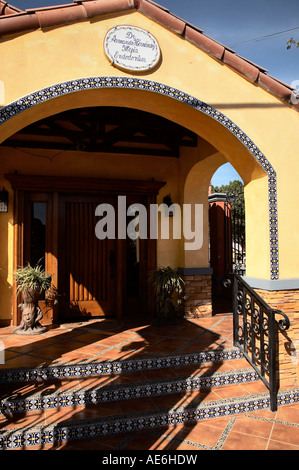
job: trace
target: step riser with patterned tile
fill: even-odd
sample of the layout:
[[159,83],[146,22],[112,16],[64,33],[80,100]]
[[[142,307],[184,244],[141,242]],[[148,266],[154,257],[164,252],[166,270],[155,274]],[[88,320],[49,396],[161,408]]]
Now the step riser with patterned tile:
[[[249,397],[242,397],[232,400],[220,400],[216,402],[204,403],[196,407],[183,407],[175,409],[167,409],[142,413],[136,413],[124,416],[118,416],[73,422],[40,426],[25,430],[21,430],[11,429],[0,436],[0,450],[17,449],[24,449],[36,446],[42,447],[51,444],[54,446],[66,442],[135,431],[139,431],[167,426],[171,426],[204,420],[247,413],[256,410],[269,409],[269,398],[268,394],[260,394]],[[299,391],[296,389],[278,393],[278,402],[279,406],[299,402]]]
[[182,377],[160,380],[132,383],[124,385],[100,386],[96,387],[79,389],[61,393],[54,393],[45,395],[41,394],[36,394],[26,398],[8,398],[0,400],[0,413],[7,415],[30,412],[31,411],[51,409],[113,402],[119,400],[126,400],[147,397],[153,397],[203,389],[210,389],[235,384],[244,384],[260,380],[257,373],[251,369],[238,371],[221,373],[197,375],[190,377]]
[[57,379],[79,378],[94,377],[102,375],[117,374],[124,372],[136,372],[144,370],[154,370],[158,369],[180,367],[190,365],[197,365],[212,362],[222,362],[240,359],[244,357],[239,349],[233,349],[215,350],[203,352],[163,356],[158,356],[148,357],[140,359],[79,363],[69,364],[61,364],[32,368],[22,368],[4,369],[0,370],[0,383],[6,383],[38,381],[43,381]]

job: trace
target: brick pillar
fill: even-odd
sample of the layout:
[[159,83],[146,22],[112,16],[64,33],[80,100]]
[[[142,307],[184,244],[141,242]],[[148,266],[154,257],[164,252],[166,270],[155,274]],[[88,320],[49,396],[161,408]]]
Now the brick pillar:
[[[286,314],[290,321],[290,328],[284,332],[278,332],[277,365],[280,387],[290,387],[299,385],[299,290],[289,290],[271,291],[259,289],[254,289],[266,302],[271,308],[279,310]],[[276,320],[278,321],[284,317],[277,315]]]
[[185,282],[185,296],[184,309],[185,317],[187,318],[212,317],[212,273],[210,268],[188,268],[186,269],[181,269],[180,272]]

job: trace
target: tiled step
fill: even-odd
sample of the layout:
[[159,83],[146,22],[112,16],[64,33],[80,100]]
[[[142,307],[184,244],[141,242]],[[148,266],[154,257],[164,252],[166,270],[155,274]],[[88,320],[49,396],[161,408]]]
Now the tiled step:
[[243,354],[236,348],[215,350],[192,353],[155,356],[149,356],[142,358],[127,359],[125,360],[81,362],[69,364],[67,363],[54,365],[33,367],[6,368],[0,369],[0,384],[20,382],[41,381],[60,379],[95,377],[100,375],[115,374],[126,372],[136,372],[146,370],[154,370],[166,368],[174,368],[189,365],[203,364],[209,362],[221,362],[234,360],[243,358]]
[[[45,448],[50,445],[54,446],[62,443],[132,432],[165,427],[171,427],[182,424],[222,417],[236,415],[269,408],[269,393],[260,393],[255,395],[249,394],[228,399],[208,400],[208,395],[198,403],[182,394],[180,400],[178,396],[173,397],[167,407],[162,407],[161,403],[155,406],[155,400],[146,398],[139,399],[139,411],[130,412],[128,407],[125,412],[119,413],[122,401],[116,406],[109,409],[104,405],[98,405],[79,411],[73,411],[63,414],[48,410],[48,415],[39,414],[32,422],[18,429],[12,425],[0,433],[0,450],[8,449]],[[299,399],[299,393],[298,389],[282,391],[278,394],[279,407],[285,404],[297,403]]]
[[182,391],[198,390],[202,388],[211,388],[236,383],[242,383],[259,380],[253,369],[248,369],[248,364],[238,349],[154,357],[148,357],[140,359],[82,364],[64,364],[60,366],[35,369],[9,370],[3,371],[0,387],[0,414],[10,415],[38,410],[102,403],[139,397],[146,397],[167,395]]
[[[193,353],[143,356],[139,358],[96,362],[65,363],[29,368],[4,368],[0,370],[0,449],[32,448],[53,446],[70,441],[75,441],[130,432],[199,421],[248,412],[257,409],[269,409],[269,393],[256,374],[249,366],[238,348],[229,349],[214,349]],[[298,389],[280,394],[278,400],[281,404],[299,401]]]
[[[81,425],[84,426],[83,436],[88,437],[89,429],[86,425],[86,418],[91,418],[97,436],[118,432],[126,432],[126,425],[131,422],[135,429],[143,429],[144,423],[151,423],[155,426],[165,422],[168,412],[182,404],[187,405],[184,414],[189,421],[189,409],[198,400],[203,400],[206,395],[213,397],[211,390],[244,384],[254,384],[258,379],[255,372],[250,368],[238,349],[233,348],[225,350],[214,350],[197,353],[180,354],[165,356],[152,356],[132,359],[74,364],[65,364],[36,368],[2,370],[0,389],[1,396],[0,433],[0,448],[6,449],[34,446],[38,442],[44,445],[75,438],[82,439]],[[63,427],[66,420],[66,427],[68,431]]]
[[206,368],[189,376],[176,377],[172,376],[168,378],[142,381],[143,376],[131,374],[122,374],[119,381],[118,376],[112,376],[112,379],[107,376],[99,380],[82,380],[78,383],[64,382],[64,384],[54,383],[50,386],[45,385],[41,391],[36,392],[36,386],[21,388],[6,389],[6,396],[0,400],[0,413],[7,416],[39,410],[83,406],[95,404],[115,402],[119,400],[127,400],[146,397],[157,397],[184,392],[197,391],[203,389],[212,389],[216,387],[223,387],[228,385],[254,382],[259,380],[257,373],[252,369],[234,370],[222,372],[208,373]]

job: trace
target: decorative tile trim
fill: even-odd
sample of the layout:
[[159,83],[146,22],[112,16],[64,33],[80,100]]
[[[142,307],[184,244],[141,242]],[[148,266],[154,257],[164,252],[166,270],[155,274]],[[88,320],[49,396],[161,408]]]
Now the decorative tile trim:
[[40,410],[80,406],[112,402],[120,400],[127,400],[137,398],[154,397],[174,394],[180,392],[193,391],[201,389],[208,389],[230,385],[258,381],[259,377],[257,373],[251,369],[247,369],[236,372],[220,372],[212,374],[196,375],[189,377],[181,377],[161,380],[141,382],[124,385],[98,386],[93,386],[91,390],[87,388],[75,389],[67,392],[59,393],[54,393],[44,396],[41,394],[34,394],[29,397],[23,398],[7,398],[0,401],[0,413],[6,415],[21,413]]
[[[152,429],[158,427],[168,426],[228,416],[233,416],[259,410],[269,409],[270,401],[268,394],[259,394],[248,397],[241,397],[234,399],[229,399],[210,402],[204,402],[198,406],[189,406],[142,413],[135,413],[124,416],[104,417],[87,420],[65,422],[58,424],[39,426],[21,430],[11,429],[0,435],[0,450],[5,450],[30,447],[40,445],[57,444],[74,440],[89,439],[94,437]],[[281,406],[299,402],[299,388],[279,392],[278,399],[278,405]]]
[[226,361],[243,358],[243,353],[237,348],[233,349],[229,349],[183,354],[164,356],[155,356],[139,359],[129,359],[121,361],[111,361],[93,362],[70,364],[67,363],[54,366],[46,366],[27,368],[22,368],[0,369],[0,383],[4,383],[25,382],[37,380],[45,381],[46,380],[66,378],[82,378],[126,372],[134,372],[136,371],[178,367],[195,364],[200,364],[208,362]]
[[232,121],[222,113],[206,103],[183,92],[175,88],[154,81],[130,77],[90,77],[65,82],[51,86],[45,88],[30,94],[11,103],[0,110],[0,125],[22,112],[51,99],[59,97],[67,94],[90,89],[115,88],[125,88],[158,93],[182,102],[207,115],[221,124],[237,138],[250,152],[257,161],[264,169],[268,175],[268,190],[270,235],[270,266],[271,280],[279,279],[278,242],[277,190],[276,172],[264,155],[249,137]]

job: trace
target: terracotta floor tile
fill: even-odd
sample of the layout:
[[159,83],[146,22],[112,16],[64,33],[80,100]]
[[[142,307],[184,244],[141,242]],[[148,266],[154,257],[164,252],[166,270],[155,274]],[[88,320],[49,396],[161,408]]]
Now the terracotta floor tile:
[[215,394],[220,398],[218,399],[225,399],[244,396],[249,394],[239,385],[228,385],[230,386],[218,387],[214,388],[213,390]]
[[141,372],[135,372],[129,373],[131,372],[124,372],[126,373],[116,374],[111,376],[111,385],[129,384],[134,382],[136,383],[141,382],[145,382],[145,378]]
[[247,416],[238,416],[233,426],[232,431],[254,436],[258,437],[269,438],[273,427],[273,422],[271,421],[255,419]]
[[242,384],[242,386],[247,392],[251,394],[264,393],[269,393],[269,391],[265,385],[260,381],[253,381],[255,382],[251,382]]
[[141,412],[147,411],[154,410],[158,409],[158,405],[155,402],[153,398],[135,398],[137,399],[123,400],[119,400],[117,403],[121,411],[121,413],[133,413],[137,411],[137,410]]
[[227,363],[228,367],[234,370],[245,369],[250,368],[250,366],[247,360],[243,358],[239,359],[235,359],[232,361],[228,361]]
[[172,378],[177,377],[174,370],[172,369],[165,369],[161,370],[157,369],[155,370],[146,370],[142,371],[143,380],[146,381],[144,380],[152,381],[150,380],[161,379]]
[[199,342],[192,342],[181,349],[180,353],[184,353],[182,354],[189,353],[204,352],[217,350],[221,351],[226,348],[225,347],[220,340],[218,343],[211,342],[213,343],[205,342],[204,343],[197,341]]
[[167,440],[156,436],[146,432],[141,432],[131,436],[127,445],[123,447],[123,450],[152,450],[150,451],[159,450],[168,450],[170,442]]
[[79,419],[80,413],[84,413],[83,406],[79,406],[74,408],[72,407],[68,407],[57,409],[47,409],[44,411],[45,421],[46,424],[49,425],[56,423],[60,423],[66,421],[70,421],[74,420]]
[[[78,353],[81,353],[89,355],[97,355],[102,353],[103,352],[107,351],[107,347],[97,344],[88,344],[80,343],[80,347],[79,345],[78,348],[74,348],[76,349]],[[71,350],[73,349],[68,349]]]
[[233,328],[233,318],[232,316],[228,318],[226,318],[224,319],[217,324],[217,323],[212,326],[212,331],[226,331],[231,332]]
[[14,415],[13,418],[7,418],[1,414],[0,417],[0,428],[2,432],[13,428],[24,429],[31,427],[45,424],[45,412],[37,410],[38,411],[33,411],[29,413],[24,414]]
[[273,412],[268,409],[263,409],[265,410],[260,410],[252,411],[250,412],[250,416],[255,416],[261,419],[266,419],[275,420],[276,418],[276,412]]
[[177,437],[182,440],[186,440],[206,446],[211,447],[215,447],[223,432],[223,428],[216,427],[211,425],[206,422],[200,422],[198,423],[190,423],[186,424],[183,430],[179,433]]
[[268,439],[262,437],[258,437],[250,435],[247,435],[243,433],[231,431],[224,443],[221,450],[266,450],[267,448]]
[[[299,424],[299,402],[298,404],[290,405],[279,407],[278,406],[277,415],[277,419],[280,420],[291,423],[298,424]],[[298,444],[299,446],[299,441]]]
[[204,329],[203,329],[199,327],[195,328],[187,327],[189,328],[184,328],[181,330],[175,333],[169,332],[171,338],[183,338],[188,340],[192,340],[196,341],[196,337],[204,332]]
[[189,376],[191,377],[197,374],[205,373],[206,369],[203,365],[199,365],[193,364],[195,365],[184,366],[178,367],[174,367],[170,369],[175,375],[177,377],[184,377]]
[[202,390],[190,392],[190,393],[188,397],[189,404],[195,406],[205,402],[214,401],[219,399],[219,397],[217,393],[210,389],[200,389]]
[[51,360],[47,358],[37,357],[29,355],[20,355],[16,356],[11,359],[6,361],[2,368],[7,368],[34,367],[44,365],[49,365],[51,362]]
[[190,323],[192,323],[199,326],[207,329],[211,329],[212,328],[214,324],[219,322],[220,316],[218,315],[214,317],[198,318],[190,320]]
[[84,342],[89,344],[94,343],[100,342],[106,339],[108,340],[112,335],[113,334],[103,333],[88,333],[90,332],[85,333],[81,332],[81,334],[76,336],[76,339],[80,341],[80,342]]
[[119,446],[124,441],[125,437],[123,434],[118,434],[120,435],[100,436],[96,438],[89,439],[73,442],[66,443],[62,443],[60,448],[56,449],[59,450],[104,450],[109,451],[113,450]]
[[179,407],[188,405],[189,401],[189,397],[190,393],[189,392],[183,393],[179,392],[181,393],[178,393],[166,395],[154,397],[151,399],[158,409],[167,409],[168,411],[179,408]]
[[80,389],[81,388],[86,388],[93,389],[100,386],[100,387],[104,387],[108,386],[113,385],[118,376],[119,375],[102,375],[97,377],[81,378],[78,379]]
[[105,338],[101,340],[101,345],[102,345],[114,346],[119,345],[125,342],[133,339],[136,335],[132,333],[128,332],[122,332],[124,333],[119,333],[114,335],[108,336]]
[[[86,344],[75,339],[71,338],[71,339],[64,340],[59,343],[59,349],[63,349],[67,351],[70,351],[77,350],[87,345]],[[92,346],[92,344],[88,345],[87,346],[93,347]]]
[[270,442],[268,444],[267,450],[292,450],[299,451],[299,445],[294,445],[283,442],[273,441],[275,440],[270,440]]
[[35,394],[41,394],[43,397],[56,392],[59,393],[65,392],[68,390],[76,389],[79,387],[79,383],[77,379],[70,379],[66,380],[56,380],[44,382],[37,382],[19,383],[0,384],[0,391],[1,397],[5,397],[24,398],[29,397]]
[[275,422],[273,428],[273,430],[271,436],[271,440],[276,441],[283,443],[295,445],[299,445],[299,428],[285,424],[279,423],[280,422]]
[[110,350],[109,349],[106,351],[102,353],[97,357],[97,361],[101,362],[106,361],[114,361],[123,360],[136,357],[135,356],[135,352],[129,351],[123,351],[118,348],[114,348]]
[[89,358],[89,355],[76,351],[67,351],[65,352],[60,354],[60,356],[53,360],[52,363],[54,365],[57,363],[78,363],[83,362]]
[[184,451],[182,450],[197,452],[202,450],[206,450],[204,446],[202,447],[198,446],[198,443],[179,442],[180,441],[174,440],[172,440],[169,444],[168,449],[166,450]]
[[[85,440],[75,441],[63,442],[59,444],[53,445],[49,445],[47,449],[43,449],[46,450],[60,450],[67,451],[65,450],[74,451],[79,451],[81,450],[86,451],[90,450],[101,451],[109,451],[113,450],[113,447],[106,445],[99,440],[93,439],[87,439]],[[36,451],[37,450],[43,450],[37,447]]]
[[113,416],[118,415],[122,415],[123,413],[122,409],[119,404],[120,403],[112,402],[108,402],[110,403],[105,403],[97,405],[88,405],[83,408],[75,417],[74,415],[74,419],[91,419],[101,417]]

